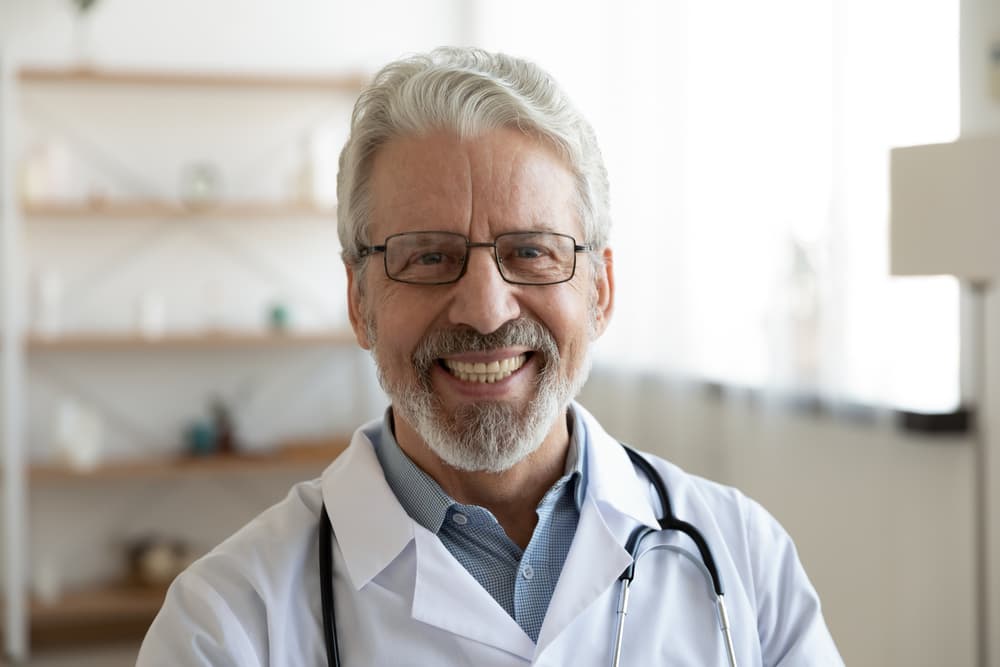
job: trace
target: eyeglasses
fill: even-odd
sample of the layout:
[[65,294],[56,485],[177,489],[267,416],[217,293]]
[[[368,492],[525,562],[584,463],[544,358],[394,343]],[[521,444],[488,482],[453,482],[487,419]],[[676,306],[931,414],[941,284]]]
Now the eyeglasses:
[[499,234],[492,243],[470,242],[468,238],[458,233],[434,231],[397,233],[388,237],[382,245],[363,246],[359,255],[364,258],[379,252],[383,253],[386,274],[390,279],[404,283],[426,285],[439,285],[457,282],[466,272],[470,248],[493,248],[495,261],[502,277],[507,283],[527,285],[550,285],[569,281],[575,274],[576,254],[593,250],[592,244],[579,245],[572,236],[551,232],[516,232]]

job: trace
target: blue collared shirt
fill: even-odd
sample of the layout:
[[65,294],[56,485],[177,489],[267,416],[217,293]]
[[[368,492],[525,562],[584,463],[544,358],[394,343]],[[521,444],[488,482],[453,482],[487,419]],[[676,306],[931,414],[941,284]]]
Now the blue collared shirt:
[[492,513],[484,507],[458,503],[449,496],[435,480],[418,467],[400,448],[393,435],[391,408],[387,411],[380,428],[365,432],[372,442],[390,488],[410,517],[438,536],[449,551],[511,616],[533,641],[537,641],[543,620],[574,536],[586,487],[585,453],[587,434],[583,423],[571,406],[569,410],[570,442],[564,474],[543,497],[536,510],[538,520],[527,548],[523,550],[509,538]]

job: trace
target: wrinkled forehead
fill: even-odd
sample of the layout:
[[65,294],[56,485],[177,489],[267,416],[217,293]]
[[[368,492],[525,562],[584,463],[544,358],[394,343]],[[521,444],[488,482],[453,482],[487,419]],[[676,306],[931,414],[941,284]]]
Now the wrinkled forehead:
[[375,239],[406,231],[443,230],[466,233],[473,229],[497,232],[542,229],[579,235],[580,228],[574,178],[565,160],[545,142],[517,130],[504,128],[465,138],[443,131],[421,135],[397,137],[385,143],[374,156],[371,177],[371,237]]

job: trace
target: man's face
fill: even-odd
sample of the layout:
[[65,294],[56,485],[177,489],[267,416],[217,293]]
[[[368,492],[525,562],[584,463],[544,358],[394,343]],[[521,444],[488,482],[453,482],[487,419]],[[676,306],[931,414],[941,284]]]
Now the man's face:
[[[500,276],[491,248],[471,248],[465,276],[449,285],[411,285],[388,280],[379,255],[371,257],[360,281],[349,271],[349,297],[352,323],[361,346],[372,349],[383,385],[392,400],[397,431],[411,429],[447,464],[462,470],[504,471],[532,452],[557,426],[568,403],[587,379],[589,343],[603,332],[611,311],[613,291],[610,251],[605,251],[605,266],[596,269],[588,256],[579,254],[575,277],[568,282],[546,286],[509,284]],[[558,156],[543,144],[515,130],[498,130],[464,142],[447,133],[394,139],[379,149],[374,160],[371,185],[371,243],[380,244],[391,234],[419,231],[448,231],[463,234],[473,242],[492,242],[498,234],[523,231],[549,231],[572,235],[580,243],[586,243],[579,220],[573,176]]]

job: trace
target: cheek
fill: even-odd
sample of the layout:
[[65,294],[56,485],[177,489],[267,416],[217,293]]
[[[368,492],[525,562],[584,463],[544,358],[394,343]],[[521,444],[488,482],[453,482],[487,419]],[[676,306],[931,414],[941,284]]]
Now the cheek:
[[596,284],[592,278],[588,276],[586,280],[573,285],[572,303],[566,307],[564,312],[572,314],[567,316],[567,325],[573,328],[574,334],[584,336],[589,340],[593,340],[596,331],[597,319],[599,314],[598,307],[599,296]]
[[575,362],[585,355],[591,342],[595,337],[596,293],[589,284],[583,285],[574,285],[561,294],[553,295],[537,304],[532,316],[545,326],[554,338],[562,359],[567,362]]
[[391,336],[392,332],[399,330],[399,323],[394,321],[394,315],[399,312],[398,303],[406,303],[396,297],[395,283],[384,285],[373,281],[366,284],[359,302],[359,311],[362,325],[369,336],[369,343],[374,346],[378,338],[387,334]]
[[372,309],[371,315],[365,319],[372,325],[373,333],[377,334],[381,355],[387,359],[402,360],[408,362],[420,341],[429,331],[432,318],[431,308],[421,299],[411,294],[397,293],[393,290],[387,290]]

